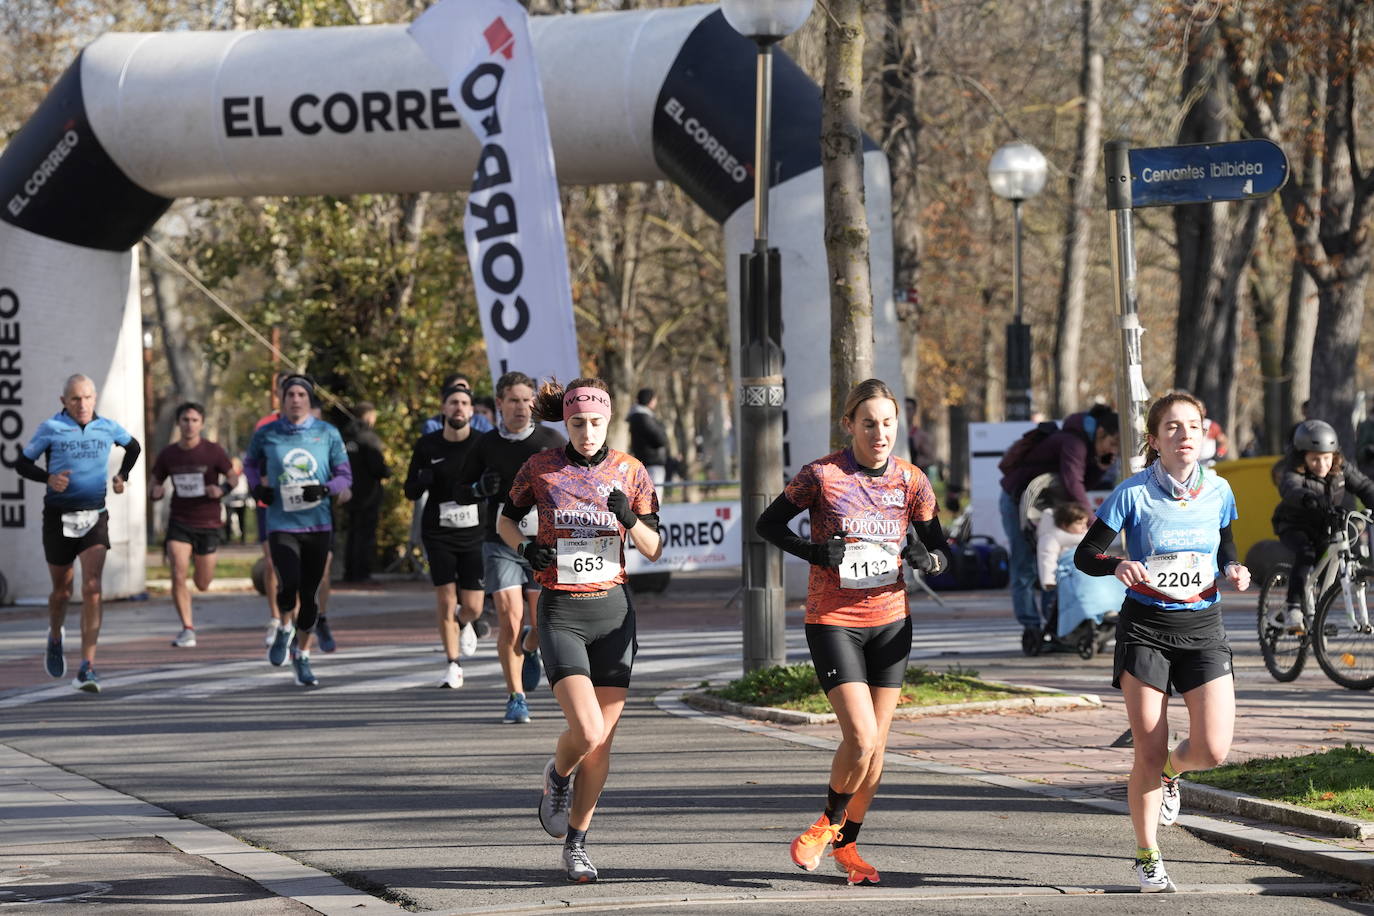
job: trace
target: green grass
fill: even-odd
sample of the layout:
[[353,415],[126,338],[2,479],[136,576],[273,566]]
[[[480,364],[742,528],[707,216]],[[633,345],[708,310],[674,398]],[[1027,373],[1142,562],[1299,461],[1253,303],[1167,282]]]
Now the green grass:
[[1374,819],[1374,754],[1365,748],[1347,743],[1344,747],[1295,757],[1265,757],[1186,775],[1188,780],[1265,799],[1284,802],[1361,819]]
[[[822,691],[813,666],[809,663],[756,670],[708,693],[736,702],[814,713],[827,713],[832,711],[829,701]],[[919,666],[907,667],[899,707],[917,707],[972,702],[1048,694],[980,680],[976,670],[955,667],[939,673]]]
[[[234,556],[221,549],[218,556],[215,572],[215,578],[246,578],[251,576],[251,568],[261,554],[256,552],[251,556]],[[162,562],[153,564],[151,553],[146,575],[150,579],[170,579],[171,573],[163,557]]]

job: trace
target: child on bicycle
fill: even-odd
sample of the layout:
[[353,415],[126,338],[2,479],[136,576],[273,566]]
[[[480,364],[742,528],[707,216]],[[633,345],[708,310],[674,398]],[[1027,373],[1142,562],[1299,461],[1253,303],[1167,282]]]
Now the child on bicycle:
[[1355,509],[1354,497],[1358,496],[1368,507],[1374,507],[1374,483],[1352,464],[1347,464],[1339,448],[1336,432],[1330,424],[1320,420],[1306,420],[1295,428],[1291,450],[1281,466],[1277,482],[1281,500],[1272,517],[1273,528],[1280,541],[1295,554],[1287,590],[1285,620],[1272,620],[1273,625],[1295,627],[1303,624],[1302,598],[1308,577],[1329,539],[1328,518],[1332,509],[1348,511]]

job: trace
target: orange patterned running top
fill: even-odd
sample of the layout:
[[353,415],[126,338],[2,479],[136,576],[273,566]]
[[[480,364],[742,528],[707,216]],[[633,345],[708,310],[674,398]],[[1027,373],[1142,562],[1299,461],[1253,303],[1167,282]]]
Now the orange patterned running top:
[[557,560],[533,576],[545,588],[576,592],[605,590],[626,581],[623,544],[625,531],[605,504],[612,489],[621,489],[628,498],[631,509],[641,516],[659,511],[658,495],[646,470],[638,459],[614,449],[608,449],[605,459],[593,466],[583,466],[570,460],[563,447],[542,450],[529,458],[517,473],[510,489],[510,503],[521,508],[536,506],[538,514],[538,543],[557,548]]
[[[896,559],[905,541],[909,523],[934,519],[939,511],[928,477],[913,464],[892,455],[883,474],[873,477],[858,465],[848,447],[805,465],[783,492],[792,504],[809,512],[811,542],[820,543],[838,534],[856,546],[853,557],[848,552],[840,570],[811,565],[805,622],[851,627],[875,627],[901,620],[908,613],[904,579]],[[861,565],[874,557],[898,570],[891,583],[862,587],[853,585],[867,568]],[[872,547],[871,555],[859,553],[857,547]]]

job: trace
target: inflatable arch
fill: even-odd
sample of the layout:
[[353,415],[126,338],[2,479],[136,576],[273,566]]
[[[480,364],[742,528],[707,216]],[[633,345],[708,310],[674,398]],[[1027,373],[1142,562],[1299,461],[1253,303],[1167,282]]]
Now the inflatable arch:
[[[463,190],[469,185],[478,147],[447,101],[445,81],[400,25],[241,32],[106,34],[86,48],[0,157],[0,564],[12,600],[41,600],[49,587],[40,541],[42,488],[18,478],[12,462],[39,422],[57,411],[62,380],[76,370],[92,376],[101,392],[99,408],[144,441],[139,274],[134,247],[175,198]],[[531,21],[560,181],[573,184],[673,180],[724,226],[730,301],[738,303],[737,256],[752,246],[753,44],[732,31],[715,5],[660,10],[543,17]],[[790,466],[828,451],[829,320],[819,151],[820,89],[780,53],[776,60],[770,242],[782,252],[788,418],[787,453]],[[865,156],[879,375],[898,384],[901,378],[892,290],[889,182],[885,157],[870,145]],[[143,475],[137,473],[124,495],[110,498],[112,549],[106,565],[105,592],[112,597],[143,591],[146,525]],[[738,342],[738,305],[730,320]]]

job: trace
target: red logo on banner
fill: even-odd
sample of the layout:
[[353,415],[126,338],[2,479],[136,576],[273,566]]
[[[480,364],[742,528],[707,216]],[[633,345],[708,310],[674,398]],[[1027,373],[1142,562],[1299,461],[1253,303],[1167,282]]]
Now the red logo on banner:
[[514,36],[504,22],[502,18],[498,17],[483,32],[492,53],[499,53],[508,60],[513,59]]
[[731,507],[717,507],[715,513],[717,518],[728,521],[731,516]]

